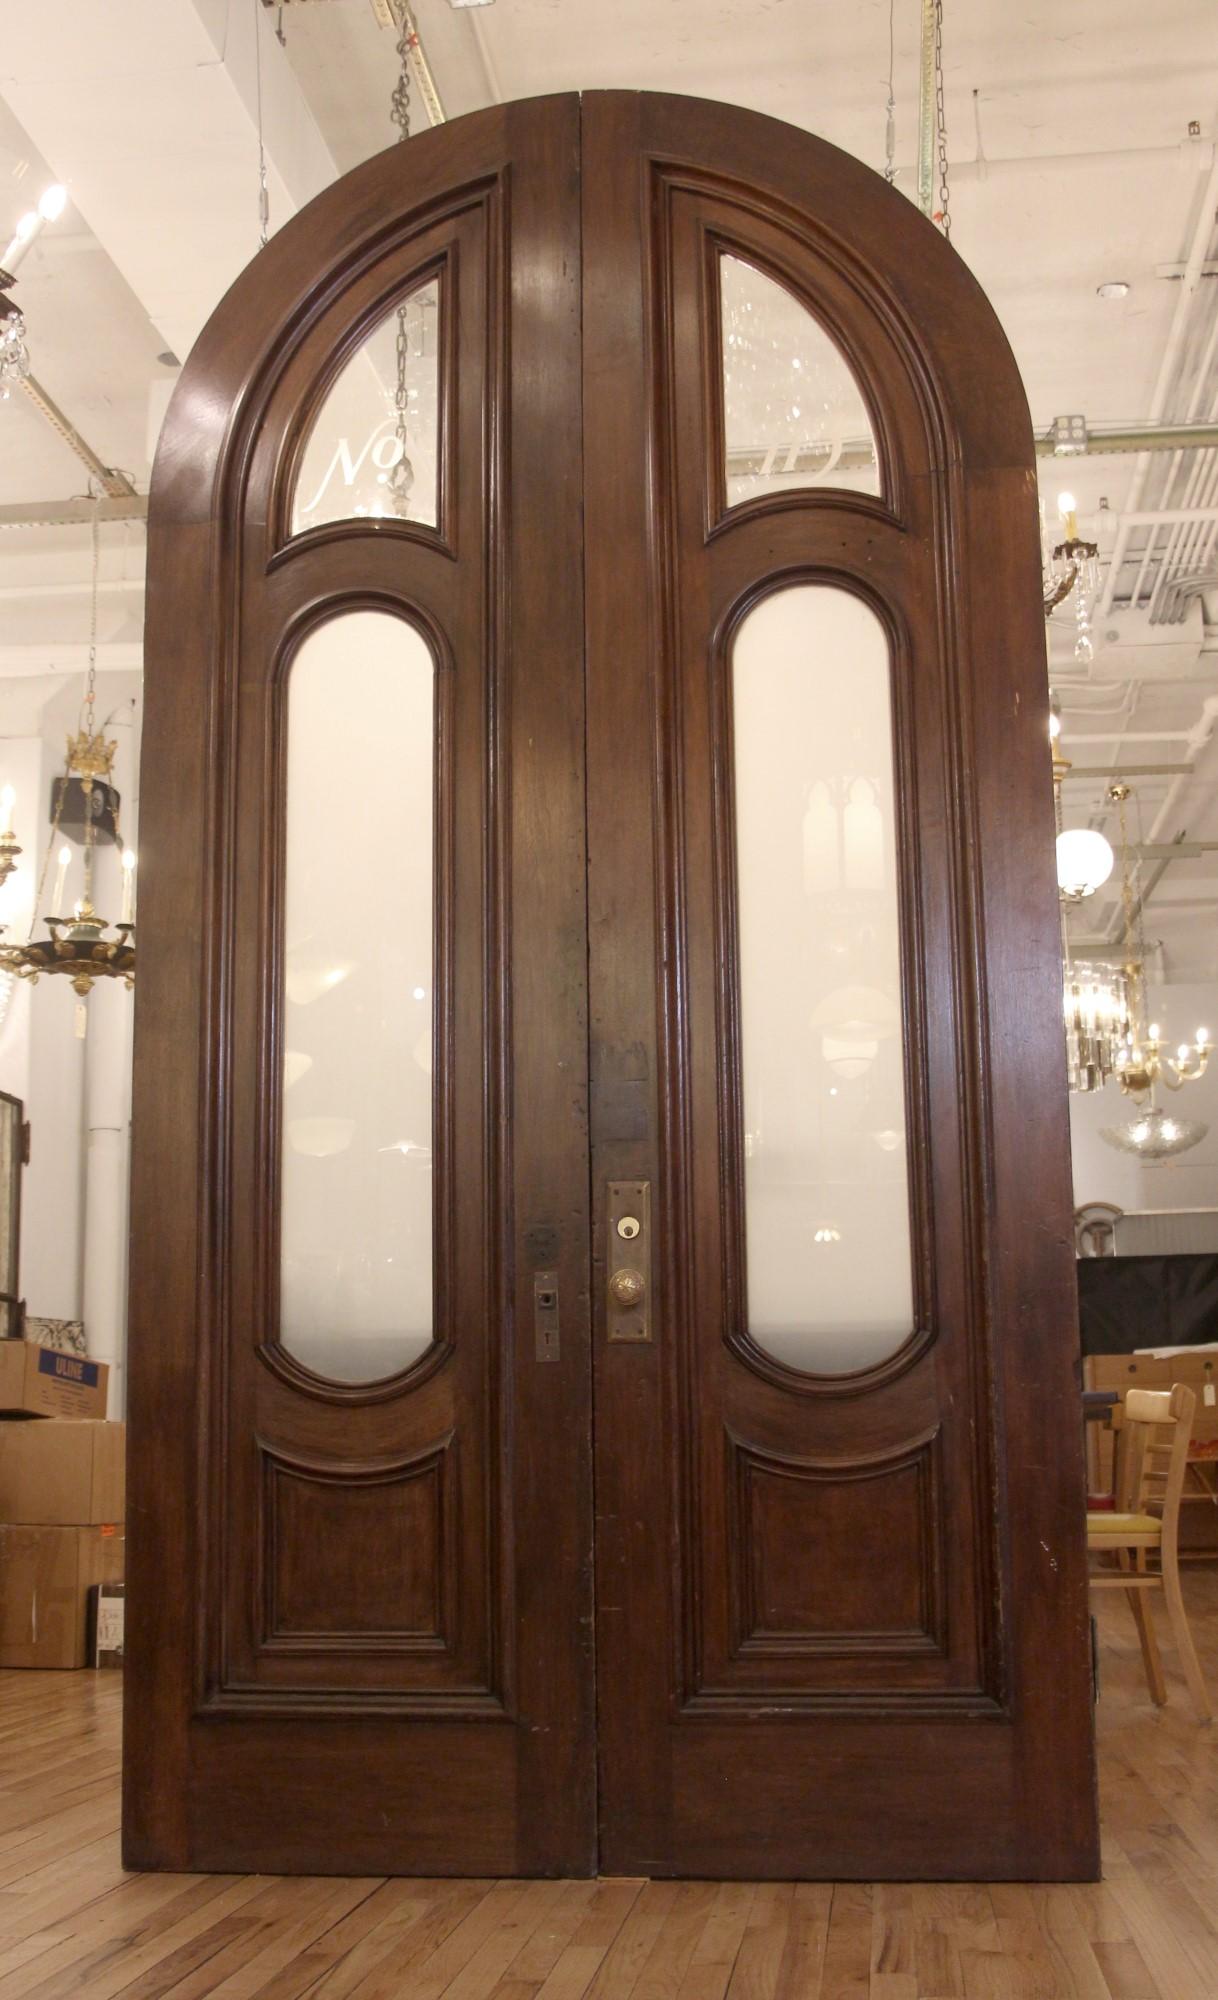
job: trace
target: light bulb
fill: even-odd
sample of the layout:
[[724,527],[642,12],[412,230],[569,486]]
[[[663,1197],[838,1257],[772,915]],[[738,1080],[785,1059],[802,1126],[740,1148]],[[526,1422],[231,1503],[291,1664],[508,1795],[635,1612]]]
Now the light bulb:
[[1060,716],[1052,711],[1049,718],[1049,735],[1051,742],[1055,742],[1060,736],[1062,727]]
[[129,872],[135,869],[136,863],[136,854],[129,848],[124,850],[122,857],[122,866],[124,870]]
[[1178,1049],[1177,1054],[1177,1060],[1182,1063],[1186,1062],[1189,1058],[1190,1052],[1189,1048],[1187,1044],[1181,1044]]
[[1203,1048],[1208,1045],[1209,1039],[1208,1030],[1204,1027],[1199,1027],[1196,1032],[1196,1043],[1199,1048]]
[[44,191],[38,202],[38,212],[45,221],[55,221],[62,215],[67,202],[67,191],[62,185],[54,184]]
[[1061,491],[1057,497],[1057,506],[1060,517],[1067,517],[1076,511],[1076,497],[1071,491]]
[[69,865],[71,858],[71,850],[69,846],[63,845],[58,852],[57,861],[60,867],[65,868]]
[[1159,1041],[1160,1037],[1159,1024],[1152,1022],[1149,1028],[1149,1037],[1152,1043]]
[[15,233],[16,239],[21,242],[28,241],[38,230],[40,219],[37,211],[32,210],[26,212],[17,223]]

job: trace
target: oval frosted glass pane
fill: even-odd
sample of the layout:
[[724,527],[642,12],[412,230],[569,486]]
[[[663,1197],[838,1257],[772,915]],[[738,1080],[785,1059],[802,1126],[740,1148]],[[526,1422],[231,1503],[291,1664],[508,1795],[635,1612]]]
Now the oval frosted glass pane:
[[755,1342],[780,1361],[805,1372],[839,1374],[872,1366],[898,1349],[911,1333],[913,1317],[889,651],[880,621],[855,597],[834,587],[801,585],[771,595],[748,615],[737,634],[732,658],[748,1325]]
[[378,611],[339,615],[309,636],[293,661],[288,686],[281,1181],[281,1345],[322,1377],[345,1383],[376,1381],[408,1367],[432,1341],[432,1139],[434,667],[431,651],[415,628]]
[[294,535],[321,523],[360,517],[397,517],[433,526],[437,523],[439,281],[434,279],[411,291],[391,313],[379,321],[342,370],[322,404],[307,437],[293,493],[291,531]]
[[729,507],[758,494],[810,487],[826,487],[878,494],[881,486],[871,423],[854,375],[829,335],[793,295],[746,261],[726,254],[720,258],[727,498]]

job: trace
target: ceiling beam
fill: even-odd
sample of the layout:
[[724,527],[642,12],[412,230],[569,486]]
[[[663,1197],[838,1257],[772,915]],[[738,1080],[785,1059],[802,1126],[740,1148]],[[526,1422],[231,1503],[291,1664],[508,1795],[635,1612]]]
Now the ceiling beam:
[[0,92],[110,257],[134,290],[169,348],[183,358],[219,299],[259,248],[259,66],[271,227],[277,228],[335,177],[334,164],[265,9],[240,0],[56,0],[56,4],[6,9]]

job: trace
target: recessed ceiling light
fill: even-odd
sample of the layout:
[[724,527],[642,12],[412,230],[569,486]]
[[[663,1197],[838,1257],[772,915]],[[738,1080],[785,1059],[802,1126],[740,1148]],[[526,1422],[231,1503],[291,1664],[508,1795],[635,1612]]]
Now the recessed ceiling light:
[[1123,298],[1128,294],[1131,288],[1127,281],[1114,280],[1101,283],[1097,288],[1097,295],[1103,299]]

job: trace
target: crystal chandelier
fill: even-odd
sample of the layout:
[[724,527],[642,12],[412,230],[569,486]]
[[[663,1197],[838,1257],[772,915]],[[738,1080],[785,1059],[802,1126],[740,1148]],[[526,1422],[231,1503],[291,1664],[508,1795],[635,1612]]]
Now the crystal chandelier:
[[1128,984],[1124,970],[1112,966],[1065,960],[1064,969],[1064,1008],[1069,1088],[1073,1093],[1089,1093],[1102,1087],[1114,1073],[1130,1027]]
[[1209,1127],[1204,1122],[1180,1118],[1151,1104],[1121,1127],[1101,1129],[1100,1137],[1112,1147],[1155,1161],[1174,1156],[1198,1144],[1206,1135]]
[[46,224],[62,216],[67,200],[66,190],[57,184],[45,189],[36,208],[22,216],[11,239],[0,255],[0,403],[8,400],[13,386],[22,384],[31,374],[24,316],[9,294],[13,288],[18,268]]
[[[30,360],[27,343],[24,317],[14,302],[0,289],[0,402],[8,400],[14,383],[19,384],[30,374]],[[7,274],[0,272],[0,288],[4,285]]]
[[1075,496],[1067,491],[1058,496],[1058,509],[1065,528],[1064,539],[1050,548],[1042,532],[1042,577],[1045,618],[1073,592],[1076,624],[1075,659],[1085,663],[1094,659],[1094,646],[1091,634],[1091,615],[1100,585],[1099,549],[1097,544],[1080,538],[1078,531]]
[[[117,743],[106,739],[96,722],[96,661],[99,555],[99,524],[95,510],[92,521],[92,567],[91,622],[86,688],[77,734],[68,738],[64,772],[56,783],[51,834],[31,916],[30,932],[24,943],[0,944],[0,968],[36,984],[42,974],[66,976],[82,1002],[100,978],[119,978],[132,987],[135,969],[134,882],[135,856],[127,850],[123,854],[123,901],[120,921],[114,926],[93,907],[94,869],[98,819],[112,812],[115,843],[119,842],[118,796],[110,784]],[[84,892],[69,918],[60,913],[71,849],[60,847],[52,910],[45,918],[46,936],[33,936],[64,809],[74,784],[79,785],[84,817]],[[19,852],[11,831],[11,788],[5,787],[8,824],[0,839],[0,863],[9,874]]]

